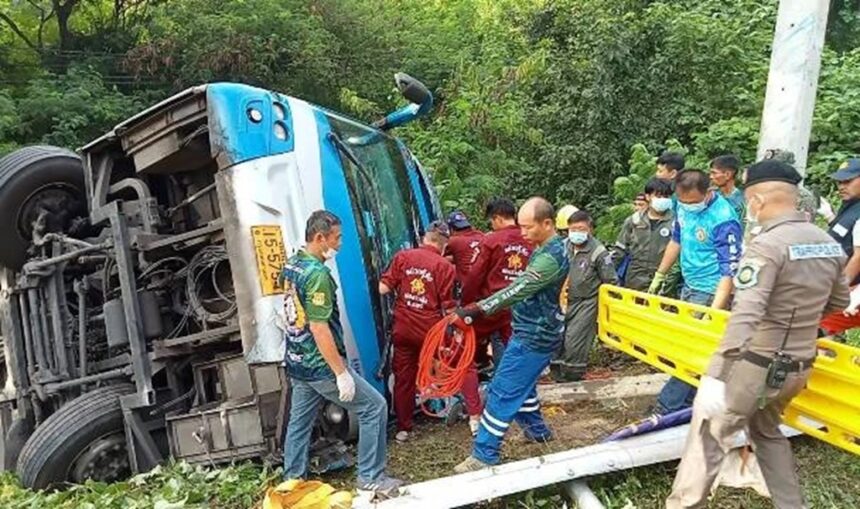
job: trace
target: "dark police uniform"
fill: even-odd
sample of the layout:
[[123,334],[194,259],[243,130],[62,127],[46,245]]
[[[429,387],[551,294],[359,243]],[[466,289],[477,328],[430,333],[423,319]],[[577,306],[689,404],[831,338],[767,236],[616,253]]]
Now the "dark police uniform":
[[[828,233],[839,243],[849,259],[853,256],[856,247],[860,242],[860,238],[856,239],[854,235],[857,222],[860,217],[860,199],[854,199],[843,202],[836,216],[829,226]],[[841,165],[839,170],[833,174],[832,178],[838,181],[845,181],[860,177],[860,159],[851,159]],[[856,284],[860,283],[860,276],[850,283]]]

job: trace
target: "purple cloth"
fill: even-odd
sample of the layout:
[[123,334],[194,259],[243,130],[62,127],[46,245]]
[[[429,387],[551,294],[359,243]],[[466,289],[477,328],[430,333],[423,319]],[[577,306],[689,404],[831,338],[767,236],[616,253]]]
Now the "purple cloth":
[[602,442],[607,442],[616,441],[635,436],[688,423],[691,419],[692,412],[692,408],[686,408],[678,411],[663,415],[655,415],[625,426],[615,431],[605,438]]

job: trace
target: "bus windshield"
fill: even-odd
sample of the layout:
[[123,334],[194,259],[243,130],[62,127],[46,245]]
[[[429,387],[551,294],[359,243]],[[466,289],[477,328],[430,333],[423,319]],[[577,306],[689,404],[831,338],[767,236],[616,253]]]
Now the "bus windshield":
[[[342,118],[329,115],[328,119],[334,133],[345,142],[349,149],[358,161],[359,165],[352,164],[347,158],[343,158],[348,174],[347,179],[354,179],[354,189],[358,195],[359,207],[363,215],[364,226],[369,236],[376,237],[381,257],[379,271],[387,266],[397,251],[414,245],[415,236],[412,209],[412,197],[408,187],[407,170],[398,146],[394,140],[366,127]],[[362,143],[349,143],[357,139],[370,140]]]

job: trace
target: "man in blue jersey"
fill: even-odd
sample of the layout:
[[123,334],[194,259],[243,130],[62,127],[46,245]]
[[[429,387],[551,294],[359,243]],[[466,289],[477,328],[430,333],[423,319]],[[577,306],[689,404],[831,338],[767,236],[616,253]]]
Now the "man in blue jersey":
[[[709,176],[703,172],[696,170],[684,170],[677,176],[675,189],[678,201],[678,208],[672,236],[659,267],[649,287],[649,293],[655,293],[662,285],[670,268],[680,258],[681,273],[684,281],[680,294],[680,300],[724,310],[728,307],[733,289],[732,279],[735,274],[742,251],[742,231],[739,219],[732,205],[719,193],[709,189]],[[659,396],[655,411],[660,414],[670,413],[690,406],[695,395],[695,388],[673,377],[665,385]]]

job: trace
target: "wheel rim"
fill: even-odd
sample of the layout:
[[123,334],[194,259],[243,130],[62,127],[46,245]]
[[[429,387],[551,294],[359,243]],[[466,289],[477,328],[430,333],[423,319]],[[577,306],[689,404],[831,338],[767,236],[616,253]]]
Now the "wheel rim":
[[22,238],[31,239],[34,229],[34,225],[39,219],[43,212],[45,212],[45,224],[40,226],[41,233],[56,232],[63,232],[71,220],[82,215],[82,202],[79,190],[71,186],[60,184],[52,184],[41,188],[32,193],[24,202],[19,210],[16,225]]
[[72,464],[70,468],[70,480],[76,483],[82,483],[89,479],[106,482],[113,482],[127,477],[130,472],[130,465],[125,442],[125,434],[118,432],[100,438],[92,442],[78,457]]

